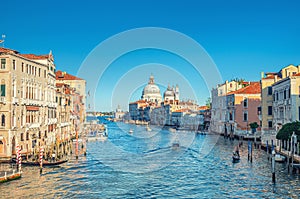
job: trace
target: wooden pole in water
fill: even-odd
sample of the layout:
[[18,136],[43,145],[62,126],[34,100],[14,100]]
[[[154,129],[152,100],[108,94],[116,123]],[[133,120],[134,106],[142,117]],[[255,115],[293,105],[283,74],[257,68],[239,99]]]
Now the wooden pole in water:
[[250,146],[252,147],[250,147],[251,151],[251,161],[250,161],[252,164],[253,156],[253,152],[252,154],[253,150],[253,144],[252,141]]
[[272,153],[272,182],[275,183],[276,182],[275,177],[275,151],[273,148]]
[[42,174],[43,164],[43,151],[44,151],[43,147],[40,147],[40,174]]
[[78,159],[78,131],[76,131],[76,159]]

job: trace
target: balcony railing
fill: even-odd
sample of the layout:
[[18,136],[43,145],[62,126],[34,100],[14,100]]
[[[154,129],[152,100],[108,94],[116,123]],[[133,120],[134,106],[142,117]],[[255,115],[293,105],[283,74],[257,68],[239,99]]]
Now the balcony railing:
[[18,104],[19,103],[19,99],[15,97],[12,98],[12,103],[14,104]]
[[0,97],[0,103],[1,103],[5,104],[6,102],[6,101],[5,97],[1,96]]

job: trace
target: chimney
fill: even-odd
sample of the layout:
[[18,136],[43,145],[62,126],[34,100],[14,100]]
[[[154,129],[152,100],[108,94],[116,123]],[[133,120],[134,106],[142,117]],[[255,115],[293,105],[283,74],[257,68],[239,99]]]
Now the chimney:
[[265,76],[264,72],[261,72],[261,79],[265,77]]

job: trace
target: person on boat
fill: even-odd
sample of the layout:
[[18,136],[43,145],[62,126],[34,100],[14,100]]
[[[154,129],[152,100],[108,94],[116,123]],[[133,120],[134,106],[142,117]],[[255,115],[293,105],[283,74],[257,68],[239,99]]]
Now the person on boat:
[[240,156],[239,151],[239,147],[238,144],[235,148],[234,153],[238,156]]
[[56,157],[55,153],[52,153],[52,162],[55,162],[55,155]]

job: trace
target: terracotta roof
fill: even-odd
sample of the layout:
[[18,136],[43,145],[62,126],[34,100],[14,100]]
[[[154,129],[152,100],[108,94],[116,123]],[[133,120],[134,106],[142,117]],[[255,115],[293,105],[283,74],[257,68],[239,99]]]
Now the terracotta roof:
[[56,72],[56,80],[84,80],[82,79],[77,77],[69,74],[65,72],[63,72],[59,70],[57,71]]
[[250,85],[247,86],[240,89],[236,91],[231,91],[233,92],[228,93],[228,95],[235,94],[260,94],[261,92],[261,87],[260,82],[250,82]]
[[173,112],[190,112],[190,109],[186,108],[182,108],[184,109],[180,109]]
[[275,77],[275,75],[269,75],[266,77],[261,79],[274,79]]
[[198,107],[198,110],[208,110],[209,109],[208,106],[202,106]]
[[129,103],[131,104],[137,104],[148,103],[144,100],[139,100],[137,101]]
[[6,48],[0,47],[0,53],[13,53],[18,54],[19,52],[15,50]]
[[28,54],[20,54],[21,56],[27,58],[28,59],[39,60],[48,59],[49,57],[49,55],[42,55]]

